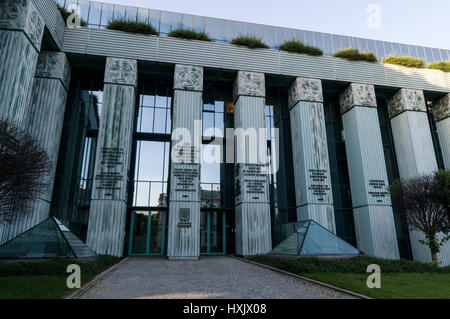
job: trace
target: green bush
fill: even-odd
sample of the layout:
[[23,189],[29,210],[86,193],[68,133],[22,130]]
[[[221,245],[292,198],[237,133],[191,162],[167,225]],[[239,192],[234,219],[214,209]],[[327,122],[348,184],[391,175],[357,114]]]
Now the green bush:
[[312,46],[306,45],[300,41],[294,39],[292,40],[286,41],[280,46],[280,50],[289,52],[294,53],[306,54],[315,56],[319,56],[323,55],[323,51],[320,49]]
[[234,39],[229,43],[240,46],[245,46],[252,49],[255,48],[269,48],[269,46],[263,42],[260,38],[248,36],[240,36]]
[[[63,19],[65,24],[67,24],[67,19],[74,13],[72,12],[67,10],[63,7],[58,4],[56,4],[59,11]],[[80,25],[83,26],[87,26],[87,22],[80,18]]]
[[423,68],[425,66],[424,61],[423,59],[420,59],[407,56],[401,56],[403,57],[396,56],[392,56],[392,55],[383,59],[383,63],[388,64],[392,64],[399,65],[407,67]]
[[107,29],[112,30],[122,31],[132,33],[142,34],[149,35],[159,35],[156,29],[150,24],[142,22],[138,22],[131,20],[127,20],[122,18],[119,18],[108,21]]
[[366,273],[368,264],[376,264],[380,266],[382,272],[387,273],[450,273],[450,266],[438,268],[431,264],[423,263],[416,261],[411,261],[402,259],[398,260],[391,260],[372,257],[366,255],[343,259],[330,259],[311,257],[304,257],[293,259],[276,259],[265,256],[261,256],[253,257],[252,260],[262,263],[293,273],[301,274],[302,273],[328,272],[343,273]]
[[440,70],[446,72],[450,72],[450,61],[443,61],[441,62],[437,62],[431,63],[426,65],[427,68],[431,69],[435,69]]
[[361,52],[357,49],[352,48],[348,48],[346,49],[342,49],[335,53],[333,57],[343,58],[352,61],[362,61],[373,62],[377,62],[378,60],[375,54],[371,52]]
[[213,40],[209,38],[209,36],[204,32],[196,32],[195,30],[179,28],[179,29],[172,30],[168,35],[170,37],[180,38],[184,39],[193,40],[207,41],[211,42]]
[[112,266],[118,262],[121,258],[105,255],[101,255],[94,261],[83,261],[67,258],[58,258],[41,261],[39,261],[4,262],[0,264],[0,277],[34,275],[56,275],[67,276],[67,266],[70,264],[76,264],[80,265],[82,274],[87,275],[94,276]]

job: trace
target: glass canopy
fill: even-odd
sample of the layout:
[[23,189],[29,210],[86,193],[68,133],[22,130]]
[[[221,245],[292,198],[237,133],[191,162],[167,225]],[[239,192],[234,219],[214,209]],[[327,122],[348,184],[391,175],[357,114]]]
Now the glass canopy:
[[51,217],[6,243],[0,247],[0,258],[15,259],[47,258],[62,257],[79,258],[94,257],[97,255],[91,250],[66,227],[60,221],[53,217]]
[[308,256],[331,255],[356,255],[360,254],[359,250],[354,247],[313,220],[309,220],[305,221],[293,223],[293,231],[291,235],[272,250],[270,254],[279,255],[293,255]]

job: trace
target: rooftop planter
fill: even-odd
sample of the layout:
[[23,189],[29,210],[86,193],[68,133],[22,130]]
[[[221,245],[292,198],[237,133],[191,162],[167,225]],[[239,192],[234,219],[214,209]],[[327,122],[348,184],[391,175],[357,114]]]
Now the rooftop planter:
[[107,29],[112,30],[122,31],[130,33],[134,33],[148,35],[159,35],[156,29],[150,24],[143,22],[137,22],[132,20],[128,20],[121,18],[110,20],[107,26]]
[[230,43],[231,44],[240,46],[244,46],[250,48],[250,49],[261,48],[269,49],[269,46],[265,43],[260,38],[247,36],[240,36],[238,37],[233,39]]
[[348,48],[346,49],[342,49],[335,53],[334,57],[342,58],[346,59],[350,61],[359,61],[374,62],[378,62],[378,60],[376,56],[373,52],[361,52],[357,49],[352,48]]
[[320,49],[316,47],[307,45],[300,41],[293,39],[294,40],[285,41],[279,48],[280,50],[290,52],[290,53],[294,53],[305,54],[315,56],[319,56],[323,55],[323,51]]
[[381,61],[385,64],[391,64],[398,65],[406,67],[420,68],[424,68],[425,64],[423,59],[414,58],[409,56],[400,56],[402,57],[396,56],[389,56],[385,58]]
[[441,62],[437,62],[431,63],[427,65],[426,64],[426,68],[440,70],[446,72],[450,72],[450,61],[445,61]]
[[180,39],[195,40],[212,42],[212,39],[204,32],[198,32],[194,30],[188,29],[179,28],[179,29],[172,30],[168,35],[169,37],[182,38]]
[[[58,4],[56,4],[59,11],[64,21],[65,25],[67,25],[67,21],[70,16],[74,14],[75,13],[67,10],[63,7]],[[87,26],[87,22],[80,18],[80,26]],[[77,13],[76,15],[78,16]]]

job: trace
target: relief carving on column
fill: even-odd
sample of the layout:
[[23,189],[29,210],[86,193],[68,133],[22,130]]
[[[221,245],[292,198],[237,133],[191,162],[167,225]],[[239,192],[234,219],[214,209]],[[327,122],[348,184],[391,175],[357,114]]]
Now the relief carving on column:
[[199,91],[203,91],[203,67],[183,65],[178,64],[175,65],[174,82],[174,89],[184,90]]
[[439,100],[434,104],[432,110],[435,121],[438,122],[448,118],[450,118],[450,93],[448,94],[447,94]]
[[30,40],[38,51],[40,48],[44,30],[45,23],[39,13],[30,0],[2,0],[0,3],[0,28],[22,30],[27,34]]
[[418,111],[425,112],[427,111],[426,106],[424,94],[422,90],[401,89],[391,97],[388,102],[388,107],[390,119],[394,117],[405,111]]
[[137,86],[137,61],[128,59],[114,58],[108,57],[106,63],[104,83],[115,84],[128,85]]
[[340,105],[342,114],[346,112],[355,106],[372,107],[377,107],[375,89],[373,85],[361,84],[355,83],[351,83],[340,95]]
[[235,99],[241,95],[263,97],[265,97],[265,77],[264,73],[258,73],[242,71],[239,71],[234,85],[234,97]]
[[67,91],[69,89],[71,68],[65,53],[59,52],[46,51],[42,51],[39,55],[36,70],[35,77],[52,78],[61,80]]
[[290,87],[289,94],[288,99],[289,97],[289,108],[291,108],[300,101],[305,101],[323,103],[323,96],[321,80],[319,79],[315,79],[303,78],[297,77]]

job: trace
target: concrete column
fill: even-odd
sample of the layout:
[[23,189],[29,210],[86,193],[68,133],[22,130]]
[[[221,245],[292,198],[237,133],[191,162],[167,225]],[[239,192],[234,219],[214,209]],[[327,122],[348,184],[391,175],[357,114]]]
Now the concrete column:
[[35,73],[38,55],[41,45],[44,28],[44,21],[30,0],[2,0],[0,3],[0,114],[0,120],[6,120],[12,124],[22,129],[26,127],[26,119],[28,115],[33,82]]
[[38,140],[40,144],[46,151],[51,162],[50,173],[46,182],[47,187],[41,198],[37,201],[29,214],[25,215],[19,215],[17,219],[14,223],[6,225],[2,240],[3,243],[15,237],[41,222],[45,220],[49,215],[54,181],[57,162],[65,109],[70,80],[70,65],[65,53],[59,52],[54,52],[44,51],[39,54],[32,94],[30,111],[27,114],[27,131]]
[[132,144],[137,78],[137,61],[117,58],[107,58],[104,82],[103,100],[94,173],[94,180],[87,238],[87,245],[97,253],[118,256],[122,256],[124,239],[127,203],[127,185]]
[[172,141],[170,187],[169,219],[168,228],[168,259],[197,259],[200,254],[200,174],[202,131],[202,118],[203,100],[202,96],[203,86],[203,68],[195,66],[176,65],[174,77],[174,91],[172,121]]
[[271,237],[271,220],[270,215],[268,174],[267,164],[263,156],[267,154],[266,127],[265,122],[265,74],[239,71],[235,82],[234,93],[235,106],[234,111],[235,133],[236,137],[235,154],[235,212],[236,234],[236,254],[243,256],[250,256],[269,253],[272,248]]
[[[388,103],[389,113],[392,131],[395,147],[400,177],[405,179],[433,173],[438,169],[431,132],[429,125],[426,104],[423,91],[419,90],[401,89],[391,97]],[[424,262],[432,262],[431,254],[428,247],[418,241],[425,238],[423,233],[415,230],[410,230],[410,234],[411,246],[414,259]],[[437,258],[445,264],[450,264],[450,245],[448,242],[442,249]]]
[[340,102],[350,182],[358,248],[366,254],[378,257],[393,259],[399,259],[398,246],[390,195],[388,191],[389,186],[383,148],[374,86],[370,85],[351,83],[340,96]]
[[432,110],[436,124],[437,132],[439,139],[442,154],[444,162],[445,169],[450,171],[450,93],[447,94],[435,103]]
[[323,97],[321,80],[301,78],[297,78],[290,87],[289,96],[289,102],[292,142],[296,195],[297,217],[299,221],[312,219],[332,232],[336,233],[330,172],[323,102]]

